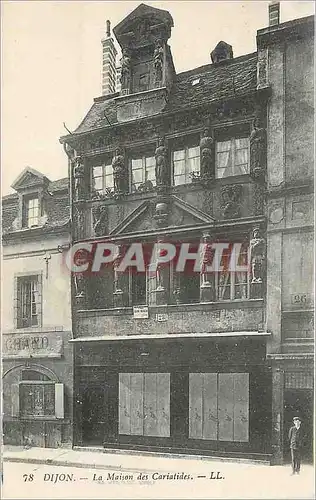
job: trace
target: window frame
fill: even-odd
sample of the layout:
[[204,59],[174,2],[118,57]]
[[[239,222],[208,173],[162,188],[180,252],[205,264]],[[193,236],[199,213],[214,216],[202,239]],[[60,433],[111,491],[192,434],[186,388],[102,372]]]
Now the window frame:
[[[39,225],[41,214],[41,201],[38,192],[34,193],[24,194],[22,197],[22,229],[29,229],[39,227]],[[38,213],[34,216],[30,217],[30,211],[34,212],[34,207],[29,207],[29,203],[33,201],[37,201],[37,205],[35,208]],[[36,224],[30,224],[31,219],[36,221]]]
[[[248,270],[242,272],[246,274],[246,281],[240,282],[241,283],[236,283],[236,271],[229,271],[228,273],[230,277],[229,290],[229,298],[220,298],[219,290],[224,286],[220,284],[220,276],[224,274],[223,272],[216,272],[214,278],[215,278],[214,282],[216,302],[220,302],[224,301],[227,302],[231,302],[239,300],[250,300],[250,281],[251,275],[248,263],[250,258],[250,249],[249,244],[246,252],[247,256],[247,264]],[[236,298],[235,290],[236,284],[240,286],[246,285],[246,298],[238,297]]]
[[[187,185],[192,183],[192,178],[191,176],[194,171],[200,175],[201,168],[200,155],[200,138],[196,135],[191,136],[184,136],[176,138],[171,145],[170,151],[171,157],[172,179],[172,186],[175,187],[180,186]],[[174,160],[174,152],[184,151],[184,174],[178,174],[175,176],[175,162],[180,160]],[[188,171],[189,160],[192,158],[199,158],[199,170]],[[197,148],[199,153],[195,156],[189,157],[189,149]],[[175,177],[183,177],[185,178],[185,182],[177,184],[175,182]]]
[[[28,329],[40,328],[42,325],[42,315],[43,295],[42,291],[43,285],[42,272],[38,272],[34,272],[24,273],[19,273],[14,276],[14,318],[15,328],[19,330]],[[32,325],[32,311],[31,312],[31,321],[26,325],[23,324],[23,309],[21,293],[22,293],[21,288],[23,284],[23,281],[27,283],[28,282],[37,282],[37,301],[34,302],[37,308],[37,323]],[[31,301],[30,305],[32,309],[33,301]]]
[[[246,133],[241,134],[237,134],[228,136],[220,136],[216,138],[215,151],[215,179],[224,179],[232,177],[236,177],[242,175],[250,175],[250,136]],[[241,165],[246,165],[244,164],[236,164],[236,152],[240,150],[247,150],[247,171],[243,173],[239,173],[230,175],[225,175],[219,176],[218,174],[219,170],[225,172],[227,167],[223,167],[219,168],[218,158],[218,154],[228,151],[232,158],[233,165],[230,168],[233,170]],[[247,139],[248,143],[246,148],[236,148],[236,141],[241,139]],[[229,150],[218,151],[218,143],[230,142],[230,146],[231,146]]]
[[[91,166],[91,170],[90,183],[91,187],[90,191],[92,196],[97,193],[100,197],[101,196],[115,192],[114,191],[114,179],[112,161],[108,158],[100,164],[96,164]],[[97,190],[94,186],[95,179],[102,179],[102,188]],[[94,168],[102,168],[102,175],[94,176]],[[108,177],[112,177],[112,186],[107,186],[105,181]],[[111,174],[106,173],[106,168],[111,168]]]
[[[152,169],[154,173],[154,179],[147,179],[152,183],[152,187],[146,191],[151,191],[155,189],[157,184],[157,181],[155,173],[155,159],[154,150],[145,149],[145,150],[130,152],[129,157],[129,194],[141,193],[143,191],[138,189],[140,186],[145,184],[146,180],[146,173],[148,172],[147,167],[146,160],[152,157],[153,161],[153,165],[150,165],[150,169]],[[142,181],[138,183],[133,183],[133,162],[136,160],[141,160],[142,164],[141,168],[134,169],[135,170],[141,170],[142,174]],[[137,188],[133,189],[133,185],[137,184]]]

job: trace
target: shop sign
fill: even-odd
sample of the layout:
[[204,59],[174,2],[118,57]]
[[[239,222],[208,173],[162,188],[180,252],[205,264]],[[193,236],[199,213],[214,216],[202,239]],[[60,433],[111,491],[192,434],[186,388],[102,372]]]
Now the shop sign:
[[39,357],[43,358],[48,357],[61,357],[62,349],[62,340],[59,336],[51,335],[44,335],[39,333],[37,334],[3,334],[3,358],[28,358]]
[[156,314],[156,320],[159,322],[163,322],[168,320],[168,314],[166,313],[159,313],[161,314]]
[[133,315],[135,319],[145,319],[149,318],[148,306],[134,306],[133,309]]

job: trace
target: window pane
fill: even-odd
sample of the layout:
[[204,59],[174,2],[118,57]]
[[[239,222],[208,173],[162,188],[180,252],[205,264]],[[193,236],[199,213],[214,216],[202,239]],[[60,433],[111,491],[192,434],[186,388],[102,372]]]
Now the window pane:
[[102,177],[103,171],[103,167],[101,166],[96,166],[98,167],[93,167],[93,176],[94,178],[98,177]]
[[137,158],[139,159],[132,159],[132,167],[133,171],[135,169],[141,169],[143,165],[143,161],[142,158]]
[[98,178],[94,178],[94,189],[97,191],[102,191],[103,189],[103,181],[102,177],[96,177]]
[[174,176],[184,174],[185,172],[185,161],[183,160],[179,160],[181,161],[175,161],[174,164]]
[[133,170],[132,173],[132,183],[134,184],[138,184],[142,182],[143,180],[143,171],[141,170]]
[[196,147],[188,148],[188,158],[191,158],[196,157],[200,155],[200,150],[199,146]]
[[248,149],[240,149],[235,151],[235,165],[246,165],[248,162]]
[[235,139],[236,149],[248,148],[249,143],[249,139],[247,138],[238,138],[240,139]]
[[147,167],[147,181],[151,181],[154,187],[156,184],[156,179],[155,170],[155,166],[149,166],[151,167]]
[[179,151],[174,151],[173,154],[173,159],[174,161],[181,160],[185,158],[185,151],[183,150],[177,150]]
[[217,145],[217,152],[219,152],[230,151],[232,146],[231,143],[231,141],[226,141],[222,142],[217,142],[216,147]]
[[193,158],[189,158],[187,164],[188,164],[187,173],[187,179],[189,182],[189,174],[193,172],[200,172],[200,157],[195,157]]
[[147,168],[151,166],[155,166],[155,158],[153,157],[146,157],[145,160]]

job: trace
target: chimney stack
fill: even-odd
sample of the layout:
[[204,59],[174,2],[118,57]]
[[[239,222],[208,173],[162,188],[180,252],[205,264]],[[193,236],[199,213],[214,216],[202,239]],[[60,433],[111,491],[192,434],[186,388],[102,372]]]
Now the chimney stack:
[[115,48],[113,39],[111,36],[111,25],[109,19],[106,22],[106,37],[101,40],[103,51],[102,58],[103,56],[102,71],[102,95],[106,95],[110,94],[115,93],[116,89],[116,58],[117,52]]
[[269,6],[269,26],[274,26],[279,24],[280,22],[280,2],[278,1],[272,1]]

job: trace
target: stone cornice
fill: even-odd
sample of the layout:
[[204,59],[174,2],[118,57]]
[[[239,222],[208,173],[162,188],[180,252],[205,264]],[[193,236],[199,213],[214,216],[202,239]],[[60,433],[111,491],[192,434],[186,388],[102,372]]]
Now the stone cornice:
[[[177,116],[181,117],[186,114],[199,111],[206,117],[214,112],[214,108],[224,103],[228,103],[249,101],[253,100],[253,103],[259,102],[264,105],[268,99],[271,93],[271,88],[268,86],[263,88],[241,94],[228,96],[225,98],[219,99],[205,103],[200,103],[194,106],[189,105],[183,109],[176,109],[166,112],[162,112],[151,117],[147,117],[139,118],[122,123],[115,123],[110,126],[108,125],[91,129],[84,132],[69,134],[65,136],[61,136],[59,140],[62,144],[69,141],[70,144],[81,140],[95,134],[105,134],[114,130],[120,129],[123,130],[135,126],[140,126],[144,123],[148,122],[159,128],[159,126],[163,126],[163,120]],[[214,117],[212,121],[215,124],[225,122],[225,118],[218,119]],[[226,121],[231,121],[233,118],[227,118]]]
[[2,235],[3,245],[10,244],[11,241],[15,241],[17,240],[24,241],[29,240],[27,241],[41,240],[45,236],[49,237],[50,235],[65,234],[69,234],[70,229],[69,228],[70,221],[68,221],[62,225],[51,227],[38,227],[30,229],[25,229],[8,232]]

